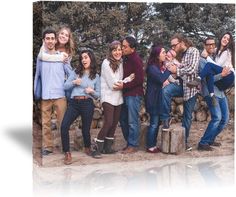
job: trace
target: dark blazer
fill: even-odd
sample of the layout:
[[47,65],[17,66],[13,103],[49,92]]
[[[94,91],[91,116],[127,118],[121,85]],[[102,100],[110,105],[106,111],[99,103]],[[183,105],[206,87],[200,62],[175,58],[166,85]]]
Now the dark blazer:
[[155,114],[159,114],[161,113],[162,99],[162,86],[164,81],[167,80],[170,75],[171,74],[169,70],[166,69],[164,72],[161,72],[160,68],[158,66],[154,65],[148,65],[147,70],[146,68],[147,80],[147,87],[145,95],[145,101],[146,111],[149,113]]

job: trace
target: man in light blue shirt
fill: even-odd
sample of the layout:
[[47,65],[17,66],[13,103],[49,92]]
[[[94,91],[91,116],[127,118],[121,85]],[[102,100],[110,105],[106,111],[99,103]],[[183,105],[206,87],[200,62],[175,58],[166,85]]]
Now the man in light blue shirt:
[[[207,87],[206,81],[204,80],[203,80],[201,88],[202,95],[207,104],[208,107],[211,115],[211,119],[198,145],[198,150],[205,151],[211,151],[214,149],[210,146],[220,146],[221,144],[220,142],[216,142],[215,139],[224,128],[228,122],[229,118],[229,114],[228,103],[227,99],[223,91],[220,91],[214,84],[214,91],[216,99],[215,103],[214,104],[212,98],[209,94]],[[209,37],[204,42],[204,47],[205,49],[203,54],[202,52],[202,56],[208,54],[206,55],[211,56],[214,54],[215,48],[215,41],[214,39]],[[231,72],[229,72],[226,67],[220,74],[216,75],[214,75],[214,81],[217,81],[221,79],[225,76],[229,74]],[[199,69],[199,73],[203,69],[207,61],[205,58],[201,57],[200,60]]]
[[[51,62],[43,61],[37,58],[36,71],[34,82],[34,89],[35,99],[41,99],[41,105],[42,127],[42,155],[47,155],[53,152],[53,139],[51,129],[51,116],[53,108],[56,110],[58,125],[59,129],[67,106],[65,95],[64,86],[65,78],[71,71],[71,66],[62,62]],[[45,49],[48,54],[56,54],[61,53],[55,50],[55,45],[57,41],[56,38],[56,31],[48,29],[43,32],[43,41]]]

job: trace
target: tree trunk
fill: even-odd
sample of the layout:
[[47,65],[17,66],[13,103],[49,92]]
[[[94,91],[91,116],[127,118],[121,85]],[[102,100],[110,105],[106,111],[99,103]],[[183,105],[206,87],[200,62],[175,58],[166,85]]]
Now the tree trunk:
[[179,154],[185,150],[185,137],[184,128],[178,124],[174,124],[176,125],[171,125],[170,131],[162,131],[161,136],[161,149],[163,153],[166,153]]

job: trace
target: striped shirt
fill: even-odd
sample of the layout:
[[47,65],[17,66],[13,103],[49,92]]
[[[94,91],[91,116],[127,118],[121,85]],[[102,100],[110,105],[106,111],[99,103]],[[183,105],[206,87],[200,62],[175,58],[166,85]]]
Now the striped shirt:
[[200,55],[199,50],[193,47],[189,47],[185,52],[183,55],[180,68],[177,68],[177,76],[182,78],[183,80],[183,90],[184,94],[183,97],[184,101],[186,101],[191,98],[198,93],[198,89],[197,91],[196,87],[191,88],[187,87],[186,83],[194,80],[198,75],[198,71]]

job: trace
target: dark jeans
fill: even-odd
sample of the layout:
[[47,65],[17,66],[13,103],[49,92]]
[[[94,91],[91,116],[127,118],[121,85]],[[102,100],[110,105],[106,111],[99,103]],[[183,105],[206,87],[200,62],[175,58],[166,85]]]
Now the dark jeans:
[[73,99],[72,98],[67,109],[64,116],[61,126],[61,136],[62,142],[63,152],[69,152],[70,150],[69,134],[69,130],[71,125],[78,116],[81,115],[82,123],[82,134],[85,148],[86,147],[90,147],[91,144],[90,129],[94,111],[94,105],[92,99],[88,98],[90,99],[83,100],[79,100]]
[[104,140],[105,137],[114,137],[115,131],[119,120],[121,108],[121,105],[115,106],[112,105],[106,102],[103,102],[102,104],[104,111],[104,123],[102,128],[98,134],[98,137],[96,137],[100,140]]
[[225,90],[231,86],[234,82],[235,77],[233,72],[232,72],[228,75],[222,78],[221,80],[214,82],[214,75],[221,73],[223,69],[223,67],[216,65],[212,63],[208,62],[204,67],[201,72],[200,75],[201,79],[207,78],[206,79],[207,85],[209,93],[213,93],[214,91],[214,86],[215,84],[218,88],[218,89],[222,91]]

